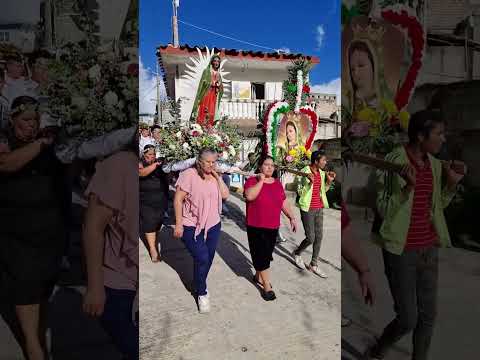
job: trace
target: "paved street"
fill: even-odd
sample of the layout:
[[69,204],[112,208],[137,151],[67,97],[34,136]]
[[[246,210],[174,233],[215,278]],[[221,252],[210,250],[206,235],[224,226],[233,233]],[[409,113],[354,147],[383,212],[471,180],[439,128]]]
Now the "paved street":
[[[464,360],[477,359],[480,352],[480,344],[478,340],[478,326],[480,319],[480,293],[478,289],[480,278],[480,253],[456,248],[440,250],[439,301],[438,316],[432,344],[430,359],[435,360],[466,359]],[[352,207],[348,209],[352,219],[353,233],[362,244],[367,254],[372,271],[375,277],[377,292],[377,303],[373,308],[369,308],[364,305],[360,296],[356,275],[346,264],[342,273],[342,313],[354,322],[351,326],[342,329],[342,359],[347,360],[361,359],[360,355],[373,340],[375,336],[380,336],[384,326],[394,317],[391,297],[384,274],[382,257],[380,249],[369,242],[371,223],[365,220],[364,209]],[[407,336],[399,342],[385,360],[409,360],[411,356],[411,336]]]
[[[50,310],[49,323],[51,330],[53,360],[83,360],[87,359],[120,360],[120,355],[96,320],[88,317],[82,311],[82,296],[80,291],[85,283],[85,277],[82,266],[81,225],[83,210],[81,206],[73,204],[73,215],[74,221],[71,228],[71,244],[68,252],[71,265],[70,270],[62,272],[58,285],[61,285],[50,303]],[[22,360],[23,358],[20,350],[5,322],[0,318],[0,360]]]
[[[172,238],[172,228],[165,228],[161,234],[162,253],[164,261],[158,264],[151,264],[146,248],[141,247],[140,256],[141,360],[171,359],[186,360],[219,359],[225,360],[256,359],[302,359],[337,360],[340,356],[340,211],[326,210],[324,240],[320,255],[326,262],[319,264],[329,277],[325,280],[309,272],[303,272],[293,265],[290,253],[303,237],[303,227],[298,234],[292,234],[283,223],[282,232],[288,240],[276,246],[272,268],[272,284],[278,298],[272,302],[265,302],[251,280],[253,272],[244,223],[244,204],[236,194],[228,201],[229,214],[222,224],[222,233],[217,252],[208,280],[212,309],[211,314],[198,314],[194,298],[190,294],[192,283],[192,260],[181,242]],[[305,261],[312,253],[308,251],[304,256]]]

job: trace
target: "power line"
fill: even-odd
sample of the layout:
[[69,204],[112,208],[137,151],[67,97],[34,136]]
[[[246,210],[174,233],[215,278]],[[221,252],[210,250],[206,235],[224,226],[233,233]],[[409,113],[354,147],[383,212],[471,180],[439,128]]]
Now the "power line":
[[177,21],[183,24],[203,31],[228,39],[235,41],[252,46],[269,50],[273,50],[273,51],[277,52],[280,50],[256,44],[245,41],[225,35],[206,29],[180,20]]

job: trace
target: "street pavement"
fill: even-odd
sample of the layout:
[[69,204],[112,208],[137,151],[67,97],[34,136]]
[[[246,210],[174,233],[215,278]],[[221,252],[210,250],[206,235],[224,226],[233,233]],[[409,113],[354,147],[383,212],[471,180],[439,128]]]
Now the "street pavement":
[[[478,325],[480,321],[480,294],[479,290],[480,276],[480,253],[469,251],[459,248],[440,249],[439,266],[439,274],[438,315],[432,342],[430,360],[450,360],[454,359],[471,360],[479,358],[480,350],[480,343],[478,339]],[[374,307],[370,308],[363,304],[360,294],[356,275],[348,265],[344,266],[342,273],[342,307],[343,315],[352,320],[352,326],[342,328],[342,360],[353,360],[362,359],[361,355],[370,343],[371,345],[381,333],[385,325],[394,318],[392,301],[384,271],[381,250],[370,242],[371,214],[366,218],[364,208],[350,206],[349,210],[352,221],[353,233],[361,244],[368,258],[376,284],[377,301]],[[399,341],[384,360],[406,360],[411,359],[411,335]]]
[[[276,244],[271,267],[272,284],[278,299],[267,303],[261,298],[259,289],[251,282],[253,272],[245,228],[245,204],[237,193],[229,198],[227,205],[229,212],[222,224],[222,232],[214,262],[207,281],[212,307],[210,314],[199,314],[192,293],[193,262],[181,241],[173,239],[171,226],[162,230],[160,238],[163,262],[152,264],[145,247],[140,248],[140,348],[142,360],[203,360],[212,359],[231,360],[276,359],[280,360],[301,359],[336,360],[340,358],[340,217],[340,212],[336,210],[325,210],[324,235],[320,256],[324,261],[319,264],[329,278],[323,279],[308,271],[302,271],[294,265],[291,253],[304,237],[302,225],[297,234],[290,233],[283,216],[281,231],[288,241]],[[311,248],[303,254],[305,262],[310,260],[311,252]],[[300,225],[299,212],[296,208],[296,215]]]
[[[120,360],[121,356],[96,320],[85,315],[82,310],[82,293],[85,288],[85,276],[83,264],[83,253],[81,243],[81,227],[83,215],[83,207],[79,204],[73,204],[73,220],[70,230],[70,245],[68,251],[70,266],[69,271],[63,271],[57,284],[56,293],[52,296],[49,306],[49,317],[48,321],[50,332],[52,354],[53,360],[83,360],[87,359]],[[21,351],[4,320],[0,317],[0,360],[23,360]]]

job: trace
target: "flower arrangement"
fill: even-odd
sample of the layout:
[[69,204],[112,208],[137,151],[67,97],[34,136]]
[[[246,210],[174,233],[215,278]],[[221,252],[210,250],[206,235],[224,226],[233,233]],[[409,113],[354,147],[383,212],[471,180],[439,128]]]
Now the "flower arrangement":
[[115,129],[132,127],[138,120],[138,64],[130,62],[116,54],[115,49],[108,51],[100,51],[87,43],[69,44],[62,48],[60,58],[49,65],[49,74],[50,82],[43,94],[48,97],[48,108],[52,116],[60,118],[64,126],[71,130],[77,138],[90,138],[104,134]]
[[380,102],[380,106],[376,108],[365,106],[357,111],[353,116],[354,120],[349,127],[349,136],[351,136],[353,150],[362,153],[377,153],[382,154],[390,152],[396,146],[403,142],[404,135],[408,129],[410,115],[406,110],[399,111],[396,105],[393,101],[384,99]]
[[310,93],[309,78],[309,72],[312,66],[311,62],[303,57],[292,61],[292,65],[288,67],[288,80],[284,81],[284,100],[290,105],[291,109],[297,112],[301,106],[305,104]]
[[413,93],[419,72],[423,64],[423,59],[425,52],[425,46],[426,42],[425,35],[426,35],[422,25],[412,10],[405,6],[397,4],[397,5],[382,10],[381,15],[383,19],[400,28],[404,31],[411,46],[411,54],[410,65],[404,80],[395,97],[395,102],[399,109],[407,105]]
[[214,123],[214,126],[205,127],[195,123],[188,126],[171,125],[162,129],[161,132],[160,156],[165,158],[167,162],[179,162],[196,157],[202,148],[210,148],[218,152],[220,156],[220,160],[229,163],[235,163],[238,159],[241,140],[236,128],[226,123],[225,119]]
[[290,150],[286,157],[282,159],[278,159],[277,163],[282,166],[295,169],[300,170],[309,165],[312,152],[304,146],[300,146],[291,150]]

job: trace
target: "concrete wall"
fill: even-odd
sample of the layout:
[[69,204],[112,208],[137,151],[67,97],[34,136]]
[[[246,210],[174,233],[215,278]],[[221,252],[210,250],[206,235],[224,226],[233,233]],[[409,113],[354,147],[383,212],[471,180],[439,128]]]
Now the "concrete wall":
[[336,126],[335,125],[335,123],[319,123],[317,128],[317,132],[315,138],[315,140],[320,139],[330,139],[337,138],[337,134],[334,127],[337,127],[338,131],[339,137],[341,136],[341,126],[339,121]]
[[[445,46],[439,47],[437,46],[433,47],[431,46],[427,48],[423,62],[423,66],[421,71],[417,80],[417,86],[428,83],[435,84],[443,84],[466,80],[465,51],[463,47],[458,47],[454,46],[450,47]],[[475,64],[477,68],[480,63],[479,63]]]

